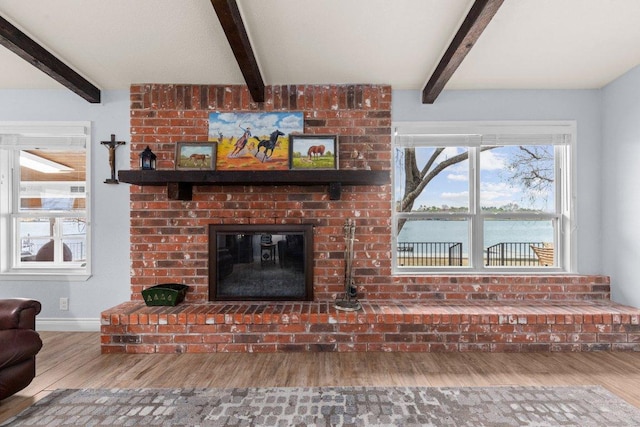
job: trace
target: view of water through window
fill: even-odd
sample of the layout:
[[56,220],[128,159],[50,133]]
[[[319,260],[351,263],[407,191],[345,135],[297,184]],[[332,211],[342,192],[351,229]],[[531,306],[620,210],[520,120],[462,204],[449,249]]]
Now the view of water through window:
[[[486,221],[484,227],[484,246],[488,247],[503,242],[509,241],[553,243],[553,229],[551,221],[514,221]],[[462,243],[463,255],[468,255],[469,246],[468,239],[468,226],[467,221],[425,220],[421,221],[408,221],[398,236],[398,242],[437,242],[454,241]]]

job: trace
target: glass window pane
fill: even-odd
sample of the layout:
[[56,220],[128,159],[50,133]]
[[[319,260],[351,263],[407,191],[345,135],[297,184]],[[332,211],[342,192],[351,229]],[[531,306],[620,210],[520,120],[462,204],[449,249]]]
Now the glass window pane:
[[532,145],[528,146],[501,146],[483,147],[480,156],[480,199],[482,212],[543,212],[552,213],[556,211],[555,200],[555,172],[554,149],[553,145]]
[[[400,212],[415,212],[419,211],[438,212],[469,212],[469,172],[468,149],[464,147],[417,147],[415,148],[397,148],[395,166],[395,191],[396,210]],[[424,188],[420,191],[420,185],[426,181]]]
[[[68,262],[86,261],[86,236],[85,223],[84,219],[70,218],[19,218],[17,222],[20,244],[20,258],[21,262],[42,261],[59,263]],[[57,253],[57,246],[60,241],[55,238],[55,229],[58,223],[62,223],[62,239],[63,249],[61,253]]]
[[19,207],[21,211],[41,210],[60,211],[85,210],[85,150],[75,151],[32,150],[20,152],[20,186],[19,193],[20,203]]
[[402,267],[427,266],[469,266],[468,247],[469,221],[465,219],[422,219],[420,220],[399,220],[398,226],[400,230],[397,241],[397,266]]
[[529,267],[556,266],[554,259],[554,228],[555,220],[542,220],[486,219],[484,223],[484,262],[486,266],[501,266],[511,267],[518,266]]
[[53,261],[53,258],[46,254],[48,248],[41,250],[45,245],[53,239],[53,232],[55,224],[54,220],[49,218],[20,218],[17,222],[18,233],[20,240],[21,254],[21,261],[26,262],[41,260]]
[[[63,236],[62,240],[65,247],[65,252],[67,252],[64,261],[71,261],[75,262],[86,261],[86,222],[84,218],[63,218]],[[69,254],[71,259],[68,260]]]

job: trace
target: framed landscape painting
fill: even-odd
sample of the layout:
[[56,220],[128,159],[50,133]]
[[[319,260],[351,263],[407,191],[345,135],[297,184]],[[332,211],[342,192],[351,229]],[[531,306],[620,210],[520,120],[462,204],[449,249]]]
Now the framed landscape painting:
[[338,144],[336,135],[291,135],[290,140],[290,169],[313,169],[317,170],[328,169],[338,169]]
[[231,112],[229,113],[209,113],[209,141],[217,143],[218,148],[217,159],[217,170],[289,170],[289,135],[302,134],[304,129],[303,112]]
[[216,164],[216,160],[217,144],[209,142],[202,143],[200,142],[178,142],[176,145],[175,170],[215,170]]

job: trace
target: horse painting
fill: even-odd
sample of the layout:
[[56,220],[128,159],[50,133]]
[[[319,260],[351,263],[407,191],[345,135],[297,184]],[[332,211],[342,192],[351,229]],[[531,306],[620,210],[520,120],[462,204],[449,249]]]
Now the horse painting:
[[[269,140],[261,140],[257,137],[253,138],[259,141],[255,155],[256,158],[260,152],[261,147],[265,147],[264,153],[262,158],[262,162],[270,158],[273,154],[274,150],[279,144],[278,138],[285,135],[284,133],[278,130],[276,130],[270,134]],[[267,154],[270,150],[270,154],[268,156]]]
[[195,165],[201,164],[206,166],[207,162],[207,158],[210,156],[206,154],[191,154],[189,158],[193,163]]
[[323,145],[319,145],[317,146],[311,146],[308,150],[308,158],[310,159],[323,156],[325,151],[325,146]]

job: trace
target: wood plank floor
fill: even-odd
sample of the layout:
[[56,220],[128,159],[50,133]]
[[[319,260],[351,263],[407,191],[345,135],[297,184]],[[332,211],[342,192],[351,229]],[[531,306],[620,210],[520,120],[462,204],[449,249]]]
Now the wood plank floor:
[[601,385],[635,406],[640,407],[640,353],[534,353],[530,354],[486,353],[293,353],[247,354],[229,353],[207,354],[100,354],[99,333],[85,332],[40,332],[45,345],[37,357],[37,375],[31,385],[17,394],[0,402],[0,422],[19,412],[57,388],[220,387],[318,386],[460,386],[534,385]]

